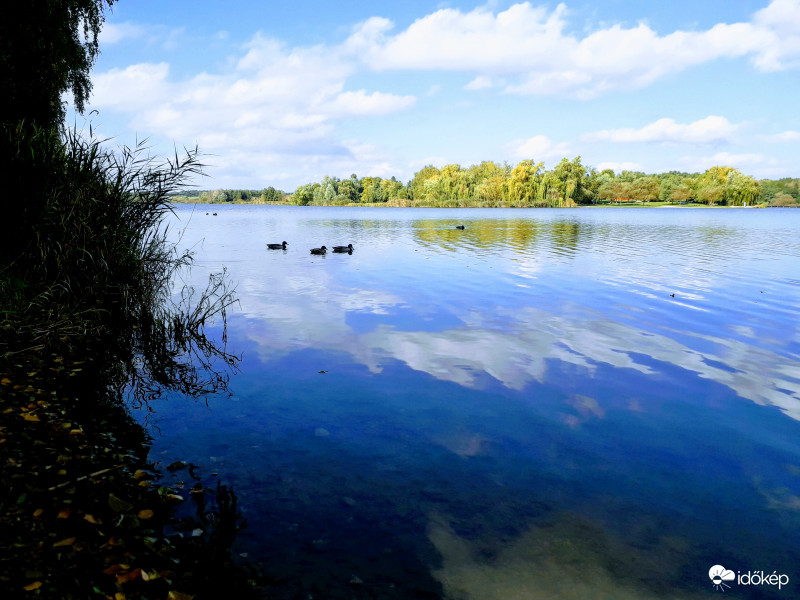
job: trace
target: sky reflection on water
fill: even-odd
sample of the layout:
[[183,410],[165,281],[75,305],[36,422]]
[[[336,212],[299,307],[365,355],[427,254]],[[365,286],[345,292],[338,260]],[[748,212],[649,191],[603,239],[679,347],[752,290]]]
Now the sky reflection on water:
[[[181,206],[177,211],[189,239],[204,238],[192,276],[197,282],[224,263],[237,283],[242,308],[229,319],[229,347],[244,354],[241,372],[232,379],[233,400],[212,399],[207,409],[175,399],[154,409],[163,436],[154,442],[154,455],[184,457],[189,450],[236,486],[252,527],[240,542],[281,580],[271,592],[279,598],[291,587],[332,589],[339,574],[352,571],[383,594],[488,598],[564,596],[653,597],[682,590],[682,597],[709,597],[708,567],[782,569],[799,579],[797,545],[800,540],[800,358],[799,302],[800,213],[783,210],[539,210],[335,209],[272,207],[215,207],[218,218]],[[351,243],[353,255],[310,256],[310,247]],[[265,243],[285,241],[286,251],[266,251]],[[747,590],[748,597],[772,597],[767,588]],[[620,566],[639,560],[641,573]]]

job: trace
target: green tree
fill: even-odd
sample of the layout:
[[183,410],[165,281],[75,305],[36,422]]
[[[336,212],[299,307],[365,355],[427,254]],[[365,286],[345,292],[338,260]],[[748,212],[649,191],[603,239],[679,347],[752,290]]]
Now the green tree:
[[104,10],[112,6],[115,0],[38,0],[15,5],[20,9],[0,19],[0,87],[3,91],[4,108],[1,119],[6,123],[15,123],[22,120],[47,127],[62,125],[65,114],[61,95],[71,91],[76,110],[83,113],[92,88],[89,74],[99,52],[98,35],[104,21]]
[[571,161],[566,158],[562,159],[553,171],[552,183],[549,187],[548,192],[552,189],[557,190],[557,195],[553,194],[550,197],[554,199],[557,206],[568,206],[582,200],[583,196],[583,179],[586,174],[586,169],[581,163],[580,155]]
[[742,174],[740,171],[734,169],[728,173],[724,188],[724,203],[730,206],[751,205],[757,203],[760,193],[760,188],[759,184],[753,177]]
[[700,201],[711,205],[720,203],[724,200],[725,194],[725,188],[728,176],[734,169],[731,167],[719,166],[715,166],[704,172],[698,181],[697,197]]
[[660,188],[658,180],[653,176],[646,176],[637,178],[631,182],[630,197],[636,201],[647,202],[657,200],[659,197]]
[[304,206],[311,204],[314,200],[315,190],[320,187],[318,183],[300,185],[295,191],[290,198],[290,201],[294,204]]
[[409,192],[412,199],[419,199],[424,197],[425,187],[425,182],[432,177],[439,177],[440,173],[439,169],[432,165],[428,165],[416,173],[413,178],[409,183]]
[[271,186],[262,190],[261,197],[262,201],[267,202],[279,202],[283,200],[283,193]]

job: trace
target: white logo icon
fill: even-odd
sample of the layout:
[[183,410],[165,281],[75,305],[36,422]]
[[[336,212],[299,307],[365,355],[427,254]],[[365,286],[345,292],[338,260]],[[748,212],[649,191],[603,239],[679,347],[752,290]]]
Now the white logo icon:
[[732,587],[724,582],[731,581],[735,579],[735,573],[731,570],[726,570],[722,565],[713,565],[709,571],[709,578],[711,579],[713,587],[716,589],[724,592],[726,588]]

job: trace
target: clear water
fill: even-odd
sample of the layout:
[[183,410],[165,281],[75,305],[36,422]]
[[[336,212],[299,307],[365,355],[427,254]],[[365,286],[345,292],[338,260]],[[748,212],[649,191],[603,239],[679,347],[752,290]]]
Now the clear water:
[[[155,436],[152,456],[166,464],[176,459],[193,460],[210,486],[215,474],[235,488],[248,523],[235,549],[264,566],[271,598],[709,598],[719,594],[709,576],[710,567],[789,575],[786,587],[727,582],[738,597],[800,597],[800,210],[660,209],[496,210],[204,206],[177,206],[184,244],[198,241],[194,282],[225,265],[238,287],[240,306],[229,315],[228,348],[244,357],[231,385],[232,397],[211,398],[208,405],[175,397],[156,404],[147,422]],[[310,247],[354,244],[353,254],[311,256]],[[265,243],[285,241],[288,250],[266,250]]]

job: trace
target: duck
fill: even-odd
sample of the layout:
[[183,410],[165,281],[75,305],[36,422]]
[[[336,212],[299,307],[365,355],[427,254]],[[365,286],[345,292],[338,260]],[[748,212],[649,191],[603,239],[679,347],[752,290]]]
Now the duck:
[[334,246],[333,248],[333,252],[338,253],[350,253],[350,255],[353,251],[353,245],[351,244],[346,245],[348,246]]
[[310,250],[311,254],[316,255],[324,255],[328,249],[324,245],[319,248],[313,248]]
[[267,246],[268,249],[280,249],[285,250],[288,242],[284,241],[281,243],[268,243]]
[[458,225],[454,228],[461,230],[464,230],[465,228],[465,226],[463,225]]

